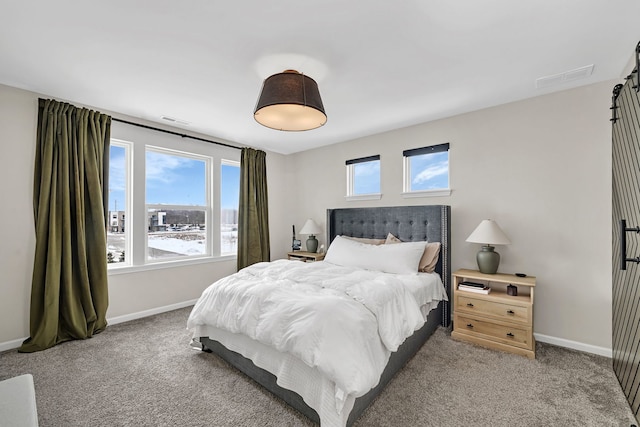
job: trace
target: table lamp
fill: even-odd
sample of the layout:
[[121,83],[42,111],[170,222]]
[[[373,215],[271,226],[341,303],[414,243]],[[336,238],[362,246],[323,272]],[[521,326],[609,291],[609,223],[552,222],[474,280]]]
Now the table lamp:
[[482,221],[466,240],[467,242],[484,244],[477,255],[477,262],[480,273],[493,274],[497,272],[500,260],[500,255],[494,249],[494,245],[506,245],[511,243],[509,239],[498,225],[497,223],[489,219]]
[[322,232],[322,231],[316,222],[311,219],[308,219],[300,231],[300,234],[305,234],[309,235],[309,236],[306,242],[307,251],[312,253],[316,253],[318,246],[318,241],[314,235]]

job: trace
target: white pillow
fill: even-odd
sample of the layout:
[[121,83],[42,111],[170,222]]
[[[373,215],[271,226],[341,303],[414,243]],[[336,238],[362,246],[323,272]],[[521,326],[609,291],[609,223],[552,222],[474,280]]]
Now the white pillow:
[[340,236],[336,236],[329,248],[323,261],[337,265],[355,267],[376,271],[399,274],[417,274],[419,263],[425,249],[426,242],[409,242],[390,245],[374,245],[357,242]]

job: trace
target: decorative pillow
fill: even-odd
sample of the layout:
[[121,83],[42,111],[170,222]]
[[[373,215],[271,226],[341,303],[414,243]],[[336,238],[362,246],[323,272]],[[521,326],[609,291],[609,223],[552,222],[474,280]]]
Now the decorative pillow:
[[347,236],[341,236],[347,239],[356,241],[362,243],[376,245],[386,244],[386,239],[382,239],[364,238]]
[[402,241],[391,233],[388,233],[388,234],[385,240],[385,244],[391,244],[398,243],[402,243]]
[[412,242],[390,245],[375,245],[362,243],[337,235],[329,247],[324,261],[337,265],[355,267],[376,271],[399,274],[417,274],[419,262],[425,250],[426,242]]
[[[439,258],[439,254],[441,246],[441,242],[430,242],[427,243],[423,254],[419,263],[419,271],[429,273],[435,271],[435,267]],[[402,243],[402,241],[392,234],[390,232],[385,240],[385,244],[391,244]]]
[[430,273],[434,271],[439,258],[439,255],[441,247],[441,242],[429,242],[427,244],[419,265],[419,271],[427,273]]

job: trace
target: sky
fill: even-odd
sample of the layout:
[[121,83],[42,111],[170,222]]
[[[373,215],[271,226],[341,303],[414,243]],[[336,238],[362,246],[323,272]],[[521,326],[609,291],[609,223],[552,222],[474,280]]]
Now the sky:
[[414,156],[410,156],[411,166],[411,191],[429,190],[436,189],[444,189],[449,188],[449,160],[448,151],[443,152],[432,153]]
[[[410,179],[411,183],[411,187],[410,191],[417,191],[449,188],[449,160],[448,151],[443,152],[431,153],[413,156],[410,157],[411,167],[410,165],[411,173]],[[380,160],[373,161],[354,164],[354,194],[368,194],[380,192]]]
[[354,169],[353,174],[354,172],[354,194],[365,194],[380,193],[380,160],[376,160],[367,162],[357,163],[353,165]]
[[[205,205],[205,177],[206,165],[203,160],[152,151],[146,151],[146,204]],[[411,156],[411,191],[449,188],[449,159],[447,152]],[[109,210],[124,210],[125,192],[125,148],[112,144],[110,155],[109,198]],[[354,164],[355,183],[354,194],[380,193],[380,160]],[[237,209],[239,196],[239,167],[230,165],[222,164],[221,171],[221,209]]]
[[[202,160],[154,151],[146,151],[146,204],[205,205],[206,171],[206,163]],[[109,210],[124,210],[126,179],[125,148],[120,146],[112,145],[110,153],[109,178]],[[221,209],[237,209],[239,192],[239,167],[223,164],[221,170],[222,189],[221,194]]]

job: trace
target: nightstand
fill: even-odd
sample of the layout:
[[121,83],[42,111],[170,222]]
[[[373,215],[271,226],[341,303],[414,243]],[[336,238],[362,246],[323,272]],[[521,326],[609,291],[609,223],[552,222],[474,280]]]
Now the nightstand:
[[291,260],[297,260],[301,261],[306,262],[320,261],[324,259],[326,253],[316,253],[301,251],[293,251],[287,253],[288,259]]
[[[451,336],[455,339],[471,342],[490,348],[509,352],[525,356],[531,359],[535,359],[535,341],[533,335],[533,314],[534,290],[536,283],[536,278],[531,276],[521,277],[509,274],[485,274],[475,270],[462,269],[453,273],[454,281],[453,293],[454,325]],[[484,294],[466,291],[458,289],[458,284],[467,281],[488,285],[491,289],[490,294]],[[517,296],[507,295],[507,285],[517,286]]]

